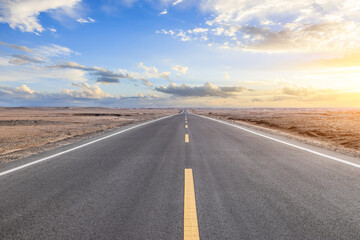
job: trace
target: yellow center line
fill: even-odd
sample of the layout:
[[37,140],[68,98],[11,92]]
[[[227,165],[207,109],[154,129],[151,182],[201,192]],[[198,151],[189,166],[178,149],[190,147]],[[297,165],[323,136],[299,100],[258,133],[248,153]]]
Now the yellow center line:
[[184,197],[184,240],[200,240],[199,235],[198,224],[196,206],[195,192],[194,188],[193,173],[192,169],[185,169],[185,176]]
[[187,134],[185,134],[185,143],[188,143],[189,141],[189,135]]
[[185,128],[188,128],[188,125],[186,123]]

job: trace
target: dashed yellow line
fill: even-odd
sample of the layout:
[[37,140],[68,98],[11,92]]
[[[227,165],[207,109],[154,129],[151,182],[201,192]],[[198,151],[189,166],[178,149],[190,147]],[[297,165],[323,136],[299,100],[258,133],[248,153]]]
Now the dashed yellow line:
[[196,204],[194,185],[193,177],[193,173],[192,169],[185,169],[185,174],[184,195],[184,240],[199,240],[199,234],[197,217]]
[[185,143],[188,143],[189,141],[189,135],[187,134],[185,134]]
[[188,128],[188,125],[186,123],[185,128]]

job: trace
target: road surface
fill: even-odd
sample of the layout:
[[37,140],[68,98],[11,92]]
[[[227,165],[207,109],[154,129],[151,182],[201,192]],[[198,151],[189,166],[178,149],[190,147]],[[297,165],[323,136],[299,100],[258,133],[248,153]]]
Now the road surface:
[[[360,168],[347,163],[360,164],[360,159],[354,159],[275,136],[268,138],[184,111],[183,113],[138,126],[124,127],[121,132],[75,144],[0,166],[0,239],[193,239],[360,239]],[[302,147],[298,148],[273,140],[277,139]],[[334,160],[326,156],[331,156],[344,162]],[[304,150],[309,149],[324,156]]]

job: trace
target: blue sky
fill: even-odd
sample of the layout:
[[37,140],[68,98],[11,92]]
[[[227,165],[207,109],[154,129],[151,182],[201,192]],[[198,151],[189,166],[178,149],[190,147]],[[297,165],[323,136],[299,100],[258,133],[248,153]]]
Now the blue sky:
[[120,107],[321,107],[359,107],[360,91],[360,60],[358,39],[360,35],[358,12],[360,5],[356,0],[331,0],[319,2],[308,0],[295,0],[291,6],[285,0],[261,1],[239,0],[206,0],[202,1],[184,0],[154,0],[150,1],[124,0],[85,1],[77,0],[28,0],[16,1],[0,0],[0,106],[97,106]]

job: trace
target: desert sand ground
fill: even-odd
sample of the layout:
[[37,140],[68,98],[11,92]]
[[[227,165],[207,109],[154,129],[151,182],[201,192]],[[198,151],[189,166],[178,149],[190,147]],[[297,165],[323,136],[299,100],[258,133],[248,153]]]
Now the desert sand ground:
[[97,108],[0,108],[0,164],[22,158],[42,151],[69,144],[124,125],[156,118],[167,115],[176,114],[182,110],[176,109],[119,109]]
[[227,120],[242,124],[283,135],[300,140],[307,143],[317,146],[340,152],[351,156],[360,157],[360,109],[192,109],[191,112],[224,120]]

